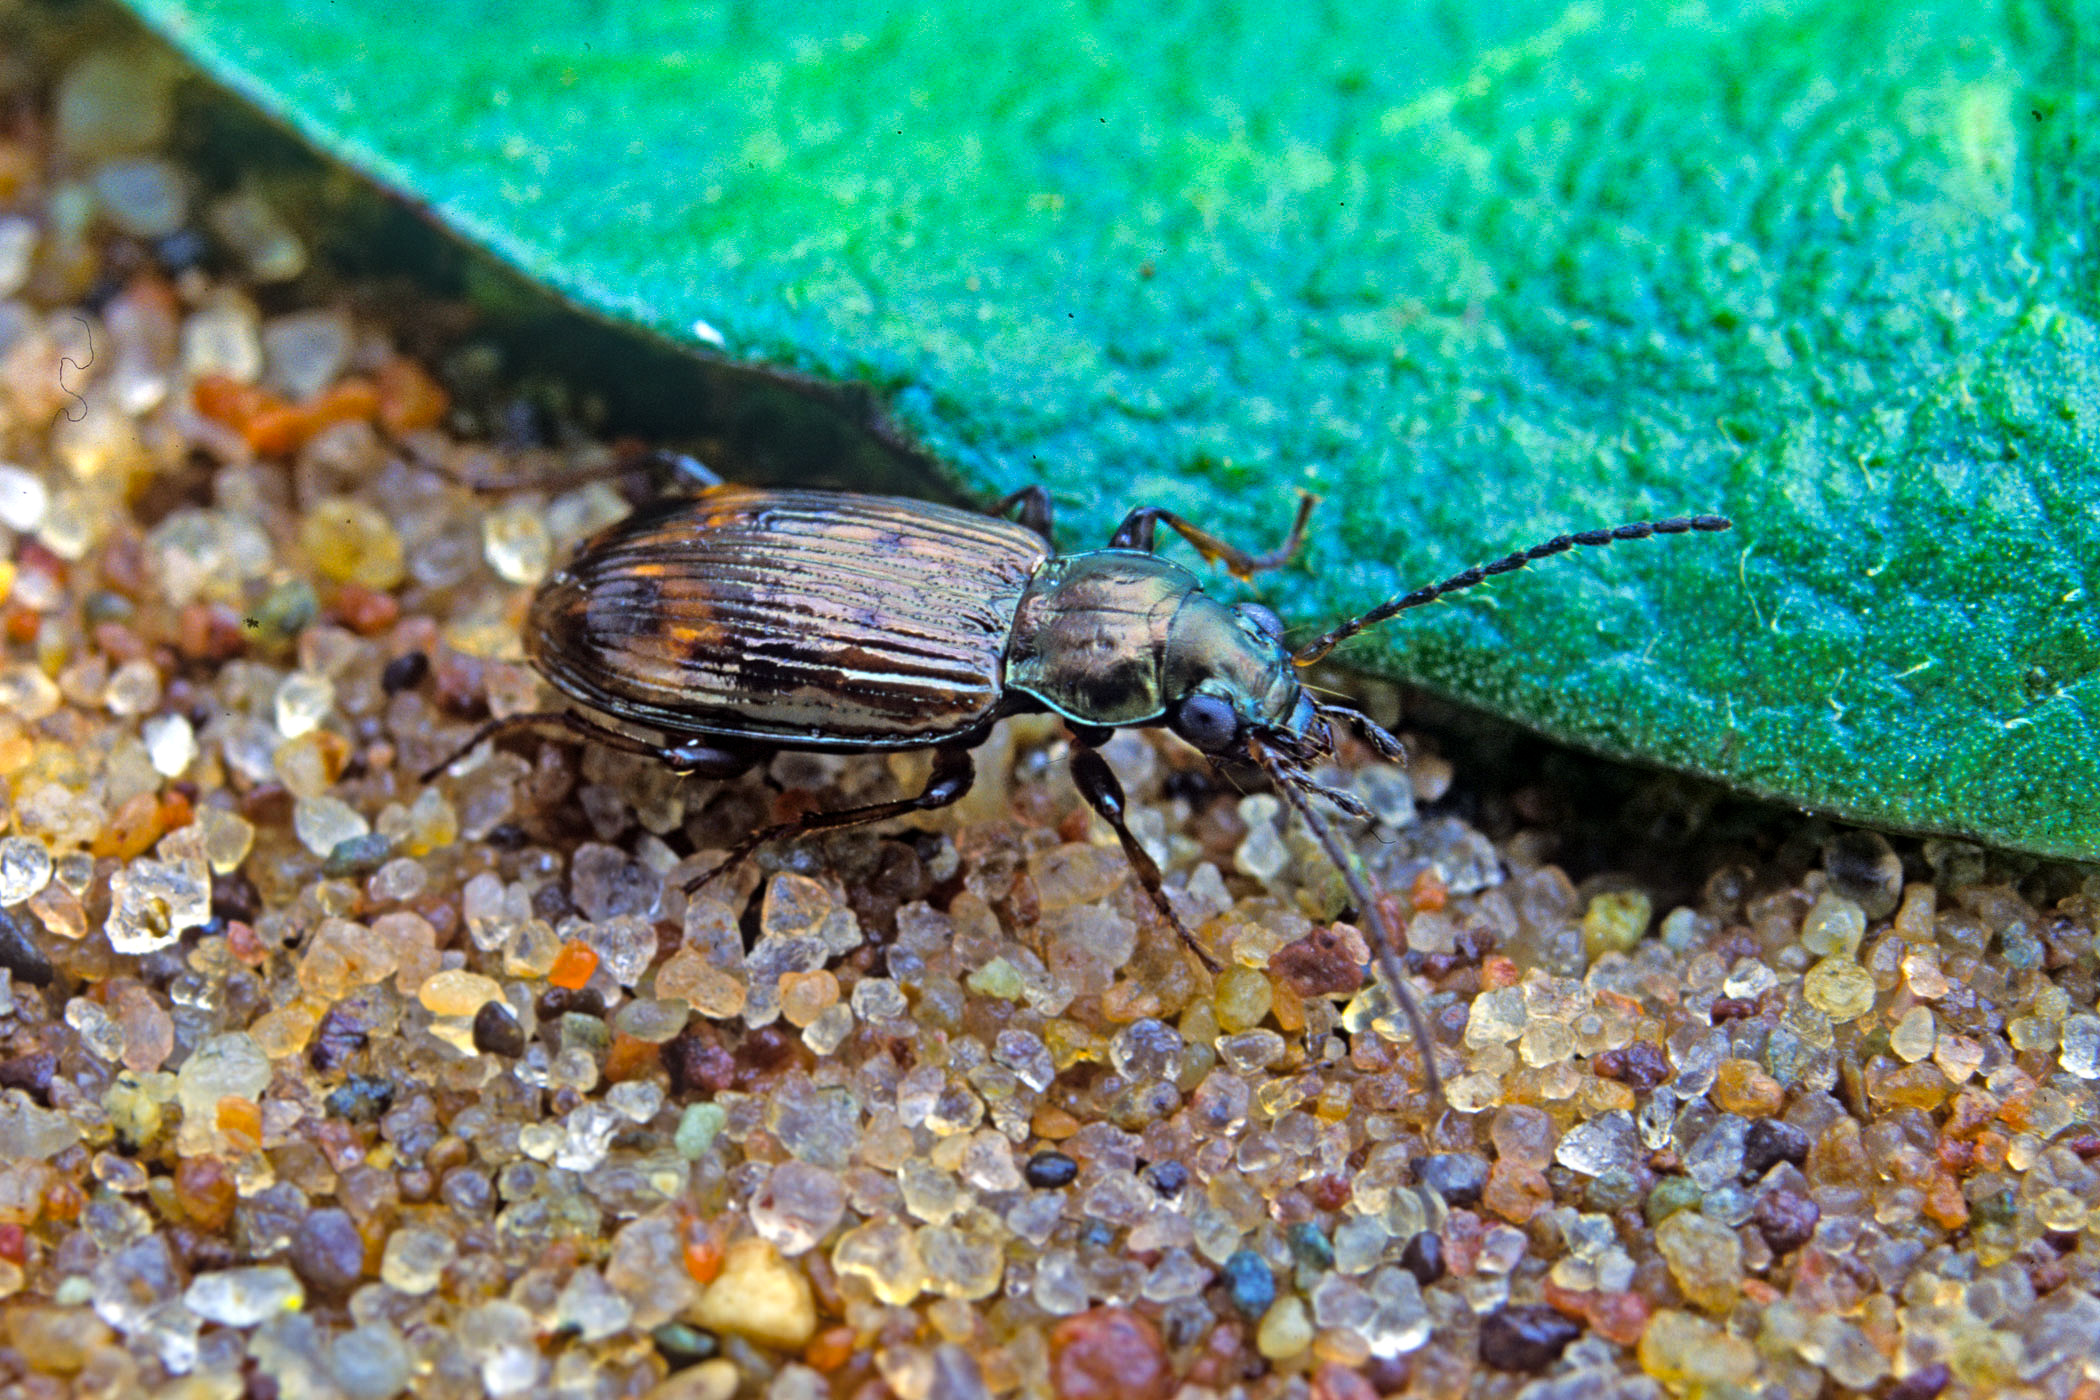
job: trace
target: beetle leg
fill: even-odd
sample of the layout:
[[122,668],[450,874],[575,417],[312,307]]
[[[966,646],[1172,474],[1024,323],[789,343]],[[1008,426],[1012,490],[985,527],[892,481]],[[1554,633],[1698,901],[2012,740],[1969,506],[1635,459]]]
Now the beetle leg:
[[830,812],[807,813],[798,819],[759,829],[736,844],[720,864],[683,886],[687,895],[693,894],[752,855],[762,844],[779,839],[793,839],[813,832],[843,829],[882,821],[916,812],[936,810],[956,802],[969,791],[974,781],[974,761],[970,749],[958,747],[936,748],[934,766],[926,787],[917,797]]
[[443,760],[420,774],[419,781],[429,783],[484,742],[514,733],[533,732],[551,736],[554,731],[564,731],[562,736],[597,743],[624,753],[655,759],[681,774],[713,778],[729,778],[749,769],[753,757],[747,752],[692,741],[674,745],[662,745],[619,731],[572,710],[517,714],[488,721]]
[[1207,970],[1214,974],[1221,971],[1221,965],[1184,925],[1166,897],[1161,873],[1156,863],[1128,827],[1124,816],[1125,798],[1120,782],[1099,751],[1075,735],[1071,751],[1071,771],[1076,786],[1088,803],[1114,830],[1130,863],[1158,912]]
[[1395,762],[1405,762],[1406,754],[1398,739],[1360,710],[1344,705],[1322,703],[1317,706],[1321,714],[1341,719],[1349,723],[1381,758]]
[[1039,485],[1031,485],[1009,495],[994,505],[988,514],[1003,517],[1018,506],[1016,522],[1052,543],[1053,504],[1045,489]]
[[1288,563],[1298,550],[1317,497],[1304,491],[1288,537],[1280,547],[1258,556],[1223,541],[1166,508],[1146,506],[1132,509],[1111,538],[1108,548],[1154,552],[1157,526],[1163,523],[1190,543],[1208,563],[1223,564],[1235,577],[1246,579],[1257,573],[1274,570]]

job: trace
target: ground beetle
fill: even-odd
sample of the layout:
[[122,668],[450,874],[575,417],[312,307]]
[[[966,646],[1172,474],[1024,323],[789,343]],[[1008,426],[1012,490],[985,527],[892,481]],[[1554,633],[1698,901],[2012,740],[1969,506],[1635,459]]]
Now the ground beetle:
[[1074,783],[1114,832],[1161,917],[1211,971],[1219,966],[1173,913],[1157,866],[1127,827],[1120,784],[1097,749],[1116,727],[1164,726],[1218,763],[1258,767],[1302,816],[1345,877],[1384,973],[1420,1044],[1432,1093],[1440,1089],[1427,1034],[1395,954],[1396,941],[1357,863],[1308,801],[1315,796],[1358,818],[1371,815],[1353,795],[1314,782],[1310,766],[1334,752],[1330,721],[1346,722],[1386,759],[1403,757],[1398,741],[1360,711],[1316,699],[1297,674],[1369,625],[1576,546],[1730,527],[1722,516],[1680,517],[1565,535],[1387,601],[1293,651],[1277,614],[1256,602],[1230,606],[1207,595],[1194,574],[1152,552],[1162,523],[1242,580],[1285,564],[1298,549],[1314,500],[1305,495],[1282,547],[1250,555],[1160,507],[1133,509],[1102,550],[1058,556],[1050,539],[1050,500],[1040,486],[1024,489],[983,515],[916,500],[728,485],[681,458],[699,490],[662,499],[592,538],[536,592],[524,633],[529,660],[567,698],[597,714],[665,736],[666,743],[636,736],[577,709],[494,719],[425,780],[491,736],[553,727],[702,776],[729,778],[780,749],[855,753],[934,748],[932,778],[917,797],[806,816],[750,833],[695,890],[772,840],[871,823],[955,803],[973,783],[971,751],[1004,715],[1049,711],[1068,722]]

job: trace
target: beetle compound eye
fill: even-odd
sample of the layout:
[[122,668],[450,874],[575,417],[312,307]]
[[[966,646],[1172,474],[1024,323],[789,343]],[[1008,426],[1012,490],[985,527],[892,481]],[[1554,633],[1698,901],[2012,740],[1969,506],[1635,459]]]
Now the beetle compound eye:
[[1264,605],[1252,602],[1240,604],[1237,609],[1238,613],[1268,637],[1280,643],[1285,637],[1285,624],[1276,612]]
[[1176,708],[1171,721],[1172,731],[1196,748],[1208,753],[1218,752],[1231,744],[1239,731],[1240,719],[1227,701],[1209,694],[1199,693],[1189,696]]

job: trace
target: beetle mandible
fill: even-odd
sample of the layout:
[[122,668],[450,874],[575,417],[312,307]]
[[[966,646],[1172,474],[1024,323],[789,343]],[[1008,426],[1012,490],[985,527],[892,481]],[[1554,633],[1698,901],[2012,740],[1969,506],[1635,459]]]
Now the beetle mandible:
[[[749,833],[689,893],[729,870],[765,843],[937,809],[959,800],[973,783],[972,749],[1008,714],[1050,711],[1067,721],[1077,790],[1113,830],[1159,916],[1210,971],[1220,966],[1175,914],[1156,864],[1126,825],[1123,790],[1098,748],[1116,728],[1163,726],[1217,763],[1258,768],[1301,815],[1345,878],[1386,981],[1416,1035],[1432,1094],[1441,1092],[1431,1042],[1396,955],[1397,942],[1357,862],[1308,800],[1318,797],[1356,818],[1371,815],[1353,795],[1316,782],[1310,767],[1334,752],[1332,723],[1346,723],[1385,759],[1402,759],[1400,743],[1361,711],[1316,699],[1297,674],[1357,633],[1406,611],[1573,547],[1731,527],[1719,515],[1686,516],[1563,535],[1389,600],[1293,650],[1279,616],[1258,602],[1229,605],[1208,595],[1193,573],[1153,552],[1161,524],[1242,580],[1286,564],[1298,550],[1315,500],[1304,494],[1284,544],[1267,554],[1249,554],[1162,507],[1132,509],[1103,550],[1056,554],[1047,493],[1030,486],[982,515],[911,499],[726,485],[690,459],[674,459],[700,489],[663,498],[589,539],[534,595],[523,639],[530,663],[577,708],[496,718],[423,777],[427,782],[483,741],[511,731],[559,728],[692,774],[726,779],[777,751],[878,752],[933,748],[932,777],[916,797],[803,816]],[[617,728],[599,716],[665,736],[661,743]]]

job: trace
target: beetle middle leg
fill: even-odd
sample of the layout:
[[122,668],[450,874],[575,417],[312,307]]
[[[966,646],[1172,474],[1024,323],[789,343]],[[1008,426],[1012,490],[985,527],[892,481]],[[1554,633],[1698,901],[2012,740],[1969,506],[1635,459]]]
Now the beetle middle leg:
[[924,790],[917,797],[828,812],[811,812],[796,819],[760,829],[737,843],[720,864],[686,884],[684,890],[689,896],[741,863],[767,842],[879,822],[915,812],[932,811],[955,803],[969,791],[974,781],[974,761],[970,748],[950,746],[936,748],[933,769]]
[[1013,511],[1015,522],[1035,533],[1054,546],[1052,537],[1053,519],[1053,503],[1042,485],[1031,485],[1013,493],[996,503],[988,513],[1003,518]]
[[1227,543],[1171,511],[1158,507],[1139,507],[1131,510],[1109,541],[1109,548],[1154,552],[1157,526],[1163,524],[1178,533],[1210,563],[1223,564],[1234,576],[1243,579],[1284,566],[1294,557],[1302,542],[1305,529],[1318,498],[1302,491],[1300,503],[1287,539],[1276,549],[1257,555]]
[[1155,861],[1129,829],[1125,817],[1125,797],[1121,784],[1090,738],[1074,731],[1070,762],[1073,779],[1082,796],[1116,833],[1126,856],[1150,899],[1166,922],[1207,970],[1215,974],[1222,970],[1221,965],[1182,922],[1165,895],[1162,875]]

